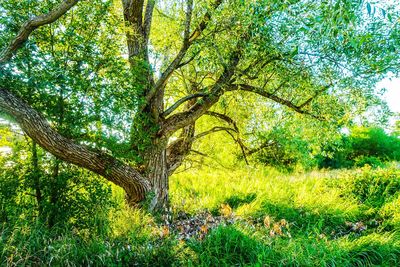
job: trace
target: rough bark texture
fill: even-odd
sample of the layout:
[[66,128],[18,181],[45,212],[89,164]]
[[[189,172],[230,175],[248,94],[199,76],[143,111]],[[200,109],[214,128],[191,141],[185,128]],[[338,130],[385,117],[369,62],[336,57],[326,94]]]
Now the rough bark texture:
[[168,197],[169,183],[169,176],[168,172],[167,165],[166,151],[164,147],[155,147],[151,154],[148,162],[147,171],[147,175],[151,183],[152,187],[152,191],[154,195],[150,203],[150,210],[160,210],[165,211],[168,207],[169,201]]
[[170,144],[167,149],[168,167],[168,171],[169,175],[172,175],[176,169],[180,167],[184,160],[191,150],[194,139],[195,129],[195,123],[193,123],[183,128],[179,138]]

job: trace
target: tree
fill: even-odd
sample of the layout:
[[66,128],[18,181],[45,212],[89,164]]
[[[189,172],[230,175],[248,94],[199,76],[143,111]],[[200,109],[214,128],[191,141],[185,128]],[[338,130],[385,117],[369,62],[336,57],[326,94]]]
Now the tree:
[[[398,73],[399,27],[394,18],[398,14],[395,5],[384,6],[382,14],[374,14],[379,7],[364,6],[363,1],[315,1],[299,0],[277,1],[229,1],[219,0],[194,2],[193,0],[159,2],[146,0],[99,1],[65,0],[58,4],[53,1],[32,3],[28,1],[2,1],[1,20],[5,26],[0,28],[4,44],[0,59],[1,68],[0,109],[18,123],[24,132],[40,146],[62,160],[95,172],[123,188],[126,193],[128,203],[134,206],[148,196],[152,196],[150,209],[162,209],[168,205],[168,177],[179,167],[190,152],[194,141],[214,132],[224,131],[234,138],[246,155],[255,149],[245,146],[237,123],[229,116],[237,107],[252,108],[245,99],[249,97],[261,105],[277,105],[327,124],[346,121],[355,110],[374,101],[374,84],[388,72]],[[45,108],[57,99],[81,129],[70,134],[58,125],[51,113],[58,105]],[[62,70],[67,71],[53,77],[45,72],[49,54],[64,51]],[[218,119],[223,124],[200,133],[195,123],[204,116]],[[21,73],[42,70],[41,84],[31,84]],[[24,87],[37,90],[25,94],[18,90]],[[26,20],[18,30],[12,22]],[[26,12],[22,15],[15,12],[17,6]],[[125,33],[126,48],[122,43],[121,32]],[[50,27],[54,34],[47,34],[45,28]],[[32,18],[30,12],[43,13]],[[67,91],[71,100],[66,103]],[[54,97],[58,90],[59,98]]]

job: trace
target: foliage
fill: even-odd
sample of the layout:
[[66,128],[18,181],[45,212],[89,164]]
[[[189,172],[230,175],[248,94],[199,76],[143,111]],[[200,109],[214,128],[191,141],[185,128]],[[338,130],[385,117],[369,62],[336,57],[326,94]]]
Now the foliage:
[[[27,119],[23,113],[13,117],[0,111],[0,148],[6,148],[0,155],[0,265],[177,266],[237,266],[286,265],[305,266],[398,265],[400,256],[399,168],[387,166],[386,161],[400,160],[399,122],[391,135],[377,127],[352,127],[350,135],[338,134],[340,130],[372,112],[379,122],[386,120],[389,112],[374,87],[388,73],[399,75],[400,26],[398,19],[400,10],[395,4],[345,0],[317,1],[306,0],[198,1],[170,1],[134,1],[146,5],[145,14],[153,14],[151,32],[142,35],[125,17],[136,14],[125,5],[130,1],[94,0],[81,1],[53,23],[36,28],[8,61],[0,63],[0,90],[17,96],[42,115],[59,138],[48,139],[49,147],[62,140],[74,139],[74,146],[98,154],[86,161],[112,159],[98,173],[115,182],[116,177],[107,177],[108,170],[115,169],[121,174],[128,169],[143,181],[171,171],[171,159],[189,157],[171,180],[171,213],[155,218],[139,209],[132,210],[126,206],[124,192],[89,171],[95,168],[84,164],[70,165],[67,157],[75,155],[64,146],[57,155],[67,155],[64,163],[39,147],[37,140],[50,135],[37,134],[34,121],[30,140],[15,123]],[[0,50],[13,39],[28,19],[54,9],[60,1],[0,0]],[[230,218],[214,222],[219,227],[209,228],[204,221],[202,237],[184,240],[170,227],[181,214],[190,218],[203,214]],[[375,167],[341,171],[303,173],[318,165],[322,167]],[[162,175],[163,181],[152,184],[153,193],[147,194],[147,206],[161,192],[156,185],[168,182],[168,175]],[[129,183],[134,177],[125,177],[115,183],[146,192],[143,188]],[[192,94],[198,95],[169,113],[167,109]],[[140,52],[147,55],[142,58],[135,54],[136,44],[144,41],[149,36]],[[140,13],[136,23],[148,23]],[[8,107],[9,102],[0,97],[0,105]],[[290,175],[281,173],[282,169],[294,171]],[[146,9],[157,2],[153,13]],[[185,144],[177,148],[172,145],[180,142]]]
[[[400,159],[400,140],[397,136],[386,133],[384,129],[376,127],[363,127],[354,127],[350,129],[350,134],[348,135],[343,134],[341,140],[335,143],[329,144],[323,150],[326,156],[320,156],[319,166],[324,167],[339,168],[357,166],[361,167],[367,164],[373,167],[383,167],[384,162],[398,160]],[[330,153],[332,155],[326,155]]]
[[361,203],[370,207],[379,208],[385,204],[391,202],[398,197],[400,186],[400,172],[397,168],[379,169],[373,170],[368,166],[367,166],[355,172],[353,172],[349,175],[342,178],[347,183],[342,183],[343,191],[348,193]]
[[261,243],[234,227],[222,227],[215,230],[201,242],[194,242],[193,244],[189,244],[198,256],[198,260],[197,264],[201,266],[224,266],[247,265],[260,265],[269,263],[268,252],[271,253],[271,249]]
[[[2,185],[0,190],[1,216],[0,223],[10,227],[16,227],[20,224],[34,223],[46,224],[56,232],[58,228],[64,229],[65,227],[82,231],[86,231],[92,235],[102,234],[107,231],[108,212],[115,205],[111,198],[111,187],[97,176],[76,167],[58,161],[41,150],[37,149],[35,145],[21,138],[15,138],[8,148],[13,149],[11,154],[0,157],[3,164],[0,167],[0,181]],[[32,155],[32,148],[36,155]],[[36,158],[39,154],[41,159]]]

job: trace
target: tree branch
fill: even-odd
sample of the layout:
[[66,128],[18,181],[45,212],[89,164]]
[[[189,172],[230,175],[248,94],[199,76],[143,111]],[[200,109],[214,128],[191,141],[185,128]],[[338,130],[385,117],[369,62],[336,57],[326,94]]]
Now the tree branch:
[[13,55],[16,50],[21,47],[28,38],[33,31],[41,26],[49,24],[55,21],[63,15],[80,1],[78,0],[65,0],[48,13],[33,18],[27,21],[21,28],[17,35],[1,53],[0,58],[0,63],[3,63],[9,60]]
[[[255,63],[251,64],[243,70],[238,71],[243,75],[247,77],[246,78],[250,80],[254,80],[258,78],[260,73],[266,66],[275,61],[282,60],[283,60],[285,55],[287,55],[288,54],[284,54],[280,55],[274,56],[264,62],[263,63],[262,62],[262,59],[258,59]],[[258,69],[258,70],[255,74],[251,75],[248,74],[249,70],[260,63],[261,63],[262,63],[261,66]]]
[[194,55],[184,62],[180,63],[176,68],[176,70],[188,64],[193,61],[200,52],[201,51],[198,52],[197,51]]
[[261,88],[245,84],[234,84],[227,90],[229,91],[233,91],[238,90],[251,92],[267,98],[272,100],[282,105],[286,106],[299,113],[302,114],[308,115],[317,119],[322,120],[323,120],[323,118],[317,115],[309,113],[308,111],[302,109],[302,107],[296,105],[290,101],[287,100],[273,94],[265,91]]
[[240,138],[241,137],[235,137],[233,133],[232,132],[239,134],[239,132],[237,129],[226,127],[216,126],[207,131],[201,133],[193,137],[193,141],[194,141],[201,138],[213,133],[221,131],[224,131],[229,134],[234,141],[239,144],[242,153],[246,164],[249,164],[246,156],[246,152],[248,149],[244,144]]
[[211,111],[207,111],[206,113],[205,111],[205,115],[207,115],[215,117],[225,121],[233,126],[235,131],[238,132],[239,132],[239,130],[236,123],[233,119],[228,116],[224,114],[219,113]]
[[227,132],[231,131],[236,132],[235,129],[227,127],[216,126],[212,128],[211,129],[194,136],[193,139],[194,142],[196,140],[202,138],[210,134],[221,131],[225,131]]
[[195,93],[190,95],[188,95],[180,99],[171,106],[164,111],[161,116],[165,118],[166,117],[169,115],[181,105],[185,102],[196,98],[203,97],[209,94],[201,92],[200,92],[199,93]]
[[154,7],[155,7],[155,0],[148,0],[147,3],[146,7],[144,20],[144,24],[143,29],[144,27],[144,32],[145,42],[148,43],[151,27],[152,20]]
[[[210,13],[207,11],[203,19],[199,25],[194,32],[190,35],[189,42],[192,43],[198,38],[207,26],[208,23],[211,18],[211,13]],[[222,3],[223,0],[216,0],[211,7],[214,10],[218,8]]]
[[314,99],[319,95],[324,92],[328,90],[332,85],[332,83],[329,84],[325,86],[321,89],[319,90],[311,97],[302,104],[298,106],[300,109],[306,106]]
[[193,0],[186,0],[187,5],[186,10],[186,16],[184,30],[183,44],[180,50],[173,61],[170,64],[165,71],[164,71],[152,90],[148,93],[146,97],[146,101],[149,102],[157,93],[157,92],[163,88],[170,77],[182,60],[190,46],[189,40],[190,34],[190,29],[193,7]]
[[256,153],[261,150],[274,144],[275,144],[275,142],[270,140],[266,140],[268,141],[263,142],[259,147],[251,149],[247,151],[247,155],[251,155]]
[[212,87],[209,94],[203,97],[202,101],[194,104],[189,110],[172,115],[168,118],[167,118],[162,127],[159,134],[164,135],[169,135],[178,130],[194,122],[200,117],[212,106],[217,103],[220,97],[224,94],[224,90],[230,82],[234,74],[237,67],[242,50],[240,48],[240,44],[238,43],[236,51],[233,51],[228,64],[224,67],[224,71]]
[[0,109],[14,118],[26,134],[39,145],[58,158],[62,160],[90,170],[104,177],[108,180],[124,188],[127,193],[129,203],[135,203],[141,201],[144,197],[145,193],[150,190],[150,184],[148,180],[144,179],[138,171],[126,164],[101,151],[94,151],[83,145],[78,144],[56,132],[42,116],[23,101],[12,94],[6,89],[0,88]]
[[240,136],[240,132],[238,127],[235,121],[227,115],[211,111],[208,111],[204,114],[207,115],[212,116],[220,119],[225,121],[233,126],[235,128],[233,128],[237,135],[236,139],[229,131],[229,133],[234,140],[234,141],[238,143],[241,149],[243,156],[245,160],[246,164],[248,164],[248,161],[246,156],[249,150],[245,144],[244,145],[243,141]]

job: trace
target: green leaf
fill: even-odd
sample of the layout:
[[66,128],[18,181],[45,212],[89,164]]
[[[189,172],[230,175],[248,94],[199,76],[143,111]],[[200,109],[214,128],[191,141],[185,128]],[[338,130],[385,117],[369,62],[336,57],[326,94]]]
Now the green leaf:
[[367,10],[369,15],[371,15],[372,7],[371,9],[371,4],[369,3],[367,3]]

